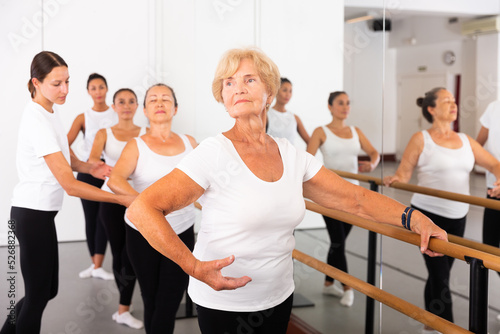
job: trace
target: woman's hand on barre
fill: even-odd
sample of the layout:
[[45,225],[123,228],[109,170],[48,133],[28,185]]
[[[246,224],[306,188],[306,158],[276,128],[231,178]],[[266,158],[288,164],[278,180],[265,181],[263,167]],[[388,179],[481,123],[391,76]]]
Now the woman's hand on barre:
[[386,176],[383,178],[383,182],[384,186],[388,187],[394,182],[400,182],[398,177],[396,175],[392,175],[390,176]]
[[428,248],[429,244],[429,240],[433,237],[444,241],[448,241],[448,237],[446,231],[442,229],[436,225],[427,217],[419,211],[415,210],[412,217],[410,226],[412,231],[421,235],[421,240],[420,249],[421,253],[426,254],[432,257],[443,256],[441,253],[435,252]]

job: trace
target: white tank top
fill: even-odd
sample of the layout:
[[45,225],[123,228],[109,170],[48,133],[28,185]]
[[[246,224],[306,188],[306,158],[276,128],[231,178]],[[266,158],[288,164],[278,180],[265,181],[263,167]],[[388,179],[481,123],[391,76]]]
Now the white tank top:
[[[186,135],[179,135],[183,141],[185,148],[183,152],[174,156],[166,156],[158,154],[152,151],[140,137],[135,138],[139,153],[136,168],[130,177],[132,180],[136,191],[141,192],[158,180],[172,171],[182,159],[186,155],[194,149]],[[193,204],[184,208],[173,212],[167,215],[166,218],[176,233],[179,234],[185,231],[194,224],[195,218],[195,209]],[[129,226],[135,229],[137,228],[127,219],[125,214],[125,220]]]
[[289,140],[294,145],[297,134],[297,123],[294,114],[288,110],[284,112],[280,112],[272,108],[270,108],[267,114],[268,120],[268,126],[267,133],[272,136],[278,138],[285,138]]
[[[106,162],[109,166],[114,167],[127,143],[127,141],[123,141],[117,140],[112,131],[111,128],[106,128],[106,132],[107,136],[105,145],[102,156]],[[108,178],[106,178],[105,182],[101,188],[101,189],[109,192],[113,192],[110,189],[107,184]],[[141,136],[146,133],[146,127],[142,127],[138,136]]]
[[84,111],[85,127],[84,137],[83,140],[83,144],[78,152],[80,153],[83,162],[88,160],[96,133],[101,129],[110,127],[118,123],[118,117],[112,108],[108,108],[106,111],[100,112],[95,111],[91,109]]
[[[427,187],[462,194],[469,195],[469,175],[474,165],[475,159],[468,139],[466,135],[462,133],[458,133],[463,145],[457,149],[446,148],[438,145],[434,142],[428,132],[425,129],[422,133],[424,138],[424,147],[417,164],[417,177],[419,186]],[[464,203],[421,194],[414,194],[411,201],[411,204],[422,209],[441,216],[452,219],[458,219],[464,217],[468,212],[469,204]]]
[[[320,146],[320,150],[323,156],[325,168],[333,169],[353,173],[358,173],[358,156],[361,150],[361,146],[357,132],[354,126],[350,126],[352,137],[350,138],[341,138],[334,134],[327,126],[322,126],[326,136],[325,142]],[[354,184],[359,185],[359,180],[345,179]]]

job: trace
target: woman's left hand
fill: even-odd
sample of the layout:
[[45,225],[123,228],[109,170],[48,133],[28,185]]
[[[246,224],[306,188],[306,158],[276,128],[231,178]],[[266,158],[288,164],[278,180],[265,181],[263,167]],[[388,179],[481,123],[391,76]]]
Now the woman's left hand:
[[433,251],[428,248],[430,238],[433,237],[444,241],[448,241],[447,232],[436,225],[426,216],[418,211],[416,209],[413,213],[412,218],[410,225],[412,231],[421,235],[421,242],[420,249],[421,253],[426,254],[432,257],[443,256],[443,254]]

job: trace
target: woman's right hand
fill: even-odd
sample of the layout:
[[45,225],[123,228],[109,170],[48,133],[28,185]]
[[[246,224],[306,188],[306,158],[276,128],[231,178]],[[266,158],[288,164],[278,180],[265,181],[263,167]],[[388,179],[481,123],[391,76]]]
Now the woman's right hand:
[[202,261],[196,260],[191,276],[205,283],[215,290],[217,291],[224,290],[233,290],[244,286],[252,280],[249,276],[245,276],[237,278],[222,276],[221,269],[233,263],[235,259],[234,255],[229,256],[229,257],[222,259],[210,261]]

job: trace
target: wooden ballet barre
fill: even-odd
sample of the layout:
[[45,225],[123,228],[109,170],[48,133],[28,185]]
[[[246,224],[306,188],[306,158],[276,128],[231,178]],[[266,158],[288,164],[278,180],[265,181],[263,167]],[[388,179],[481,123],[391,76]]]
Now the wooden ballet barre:
[[[420,247],[420,235],[400,227],[386,224],[380,224],[361,217],[337,210],[329,209],[307,200],[305,202],[307,209],[338,220],[384,235],[396,239],[415,245]],[[453,243],[440,240],[432,237],[429,242],[429,248],[436,252],[440,253],[465,261],[465,256],[482,260],[484,267],[493,270],[500,271],[500,257],[484,252]]]
[[[389,187],[413,192],[442,198],[476,205],[496,210],[500,210],[500,201],[491,199],[468,195],[466,195],[425,187],[423,187],[411,184],[399,182],[393,182]],[[374,182],[378,185],[383,185],[383,181],[379,178],[336,170],[331,170],[340,176],[365,182]]]
[[444,333],[472,333],[472,332],[418,307],[402,299],[376,287],[342,271],[316,259],[306,254],[295,249],[292,254],[293,258],[331,277],[380,302],[424,324]]

